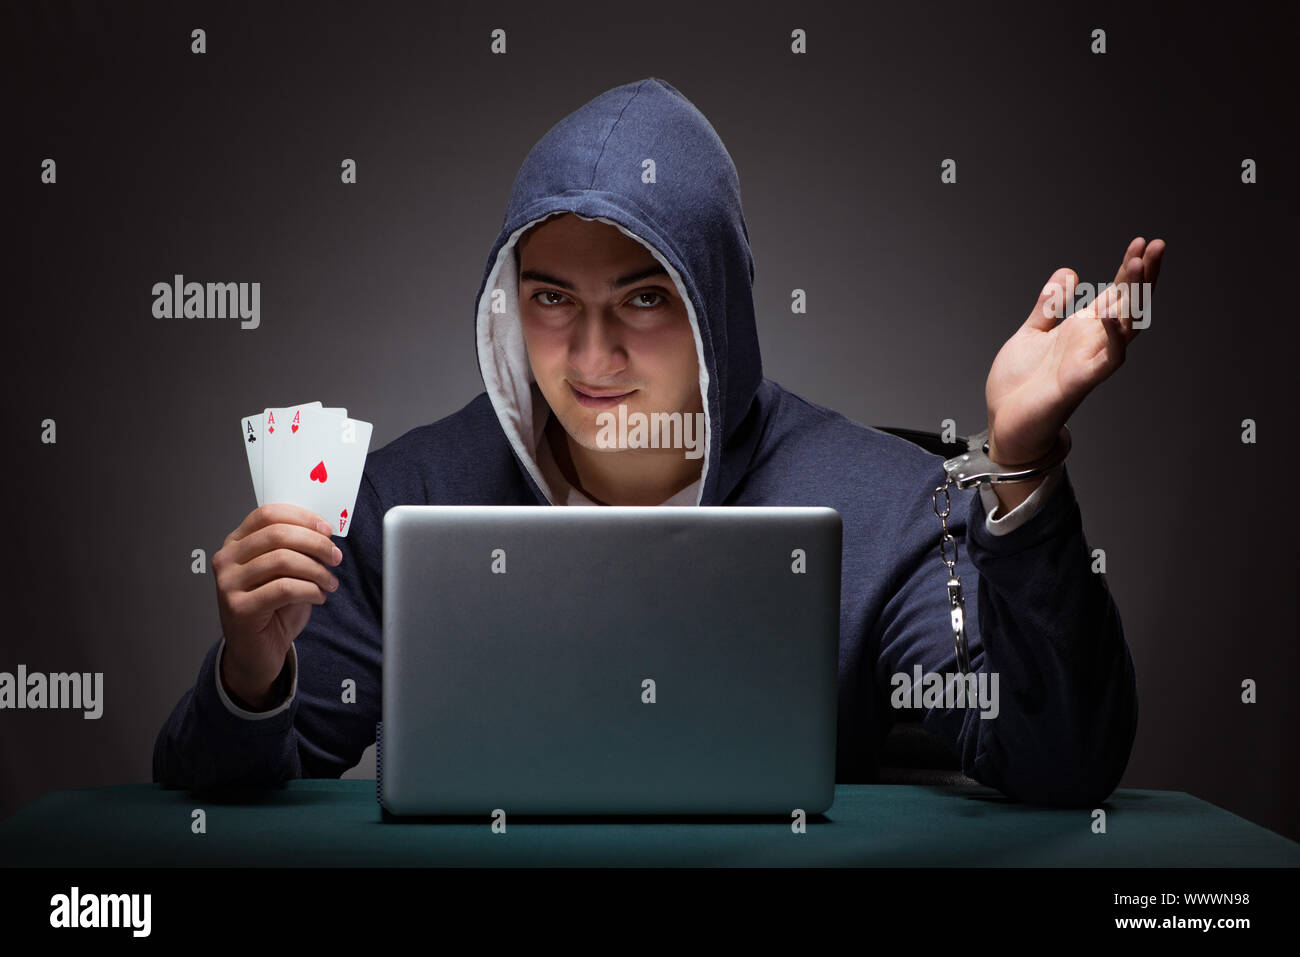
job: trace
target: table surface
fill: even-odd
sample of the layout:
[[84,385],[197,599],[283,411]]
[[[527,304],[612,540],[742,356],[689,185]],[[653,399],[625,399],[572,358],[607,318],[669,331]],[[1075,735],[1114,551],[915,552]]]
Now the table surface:
[[[0,824],[0,865],[49,867],[216,866],[849,866],[1280,867],[1300,865],[1300,844],[1183,792],[1121,788],[1106,803],[1106,834],[1095,833],[1090,809],[1050,809],[1015,803],[994,790],[979,786],[836,785],[834,805],[822,816],[808,819],[806,833],[795,834],[787,818],[507,818],[505,833],[493,833],[489,818],[391,823],[382,820],[372,780],[306,779],[265,790],[201,795],[144,783],[46,793]],[[192,833],[193,812],[200,807],[206,815],[206,833]]]

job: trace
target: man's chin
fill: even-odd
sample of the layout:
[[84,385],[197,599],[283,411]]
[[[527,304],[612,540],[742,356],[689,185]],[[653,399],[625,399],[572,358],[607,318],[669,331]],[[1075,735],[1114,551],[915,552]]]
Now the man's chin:
[[588,422],[580,419],[576,422],[572,420],[564,424],[569,437],[577,444],[587,450],[597,452],[614,452],[623,451],[618,448],[599,444],[598,437],[602,429],[593,421],[597,413],[590,410],[582,410],[586,412],[593,412]]
[[588,409],[575,403],[557,418],[571,440],[585,449],[597,452],[616,452],[625,450],[598,443],[598,437],[604,430],[608,435],[608,429],[602,424],[608,420],[599,417],[607,414],[614,416],[615,429],[617,429],[617,406],[607,410]]

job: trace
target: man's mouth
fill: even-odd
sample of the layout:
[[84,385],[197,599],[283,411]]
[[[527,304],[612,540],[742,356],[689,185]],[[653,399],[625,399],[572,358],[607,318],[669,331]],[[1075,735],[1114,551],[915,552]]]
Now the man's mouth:
[[632,390],[624,392],[614,392],[610,390],[576,385],[570,381],[569,386],[577,402],[584,407],[596,409],[607,409],[617,405],[637,390]]

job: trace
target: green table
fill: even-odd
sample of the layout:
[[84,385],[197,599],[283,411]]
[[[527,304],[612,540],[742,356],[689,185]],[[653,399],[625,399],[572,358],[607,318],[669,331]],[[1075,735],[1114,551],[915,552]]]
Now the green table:
[[[289,782],[284,788],[213,796],[143,784],[57,791],[37,799],[0,824],[0,865],[58,867],[291,866],[295,867],[488,866],[931,866],[1092,867],[1292,867],[1300,865],[1300,844],[1182,792],[1120,789],[1107,801],[1107,833],[1093,834],[1091,811],[1048,809],[1018,804],[989,788],[839,784],[832,808],[798,835],[782,819],[575,819],[507,818],[505,834],[492,833],[489,819],[385,824],[376,801],[374,781],[313,779]],[[191,833],[192,812],[199,807],[206,813],[206,834]]]

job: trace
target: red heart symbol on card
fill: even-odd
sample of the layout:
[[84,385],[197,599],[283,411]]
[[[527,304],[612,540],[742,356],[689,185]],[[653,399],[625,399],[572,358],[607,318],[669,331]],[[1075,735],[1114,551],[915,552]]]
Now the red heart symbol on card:
[[295,433],[299,428],[299,426],[296,422],[291,425],[291,433],[297,434]]
[[340,514],[340,518],[346,519],[348,515],[348,513],[347,509],[344,509]]
[[310,472],[309,478],[313,481],[324,483],[327,481],[327,472],[323,461],[321,461]]

